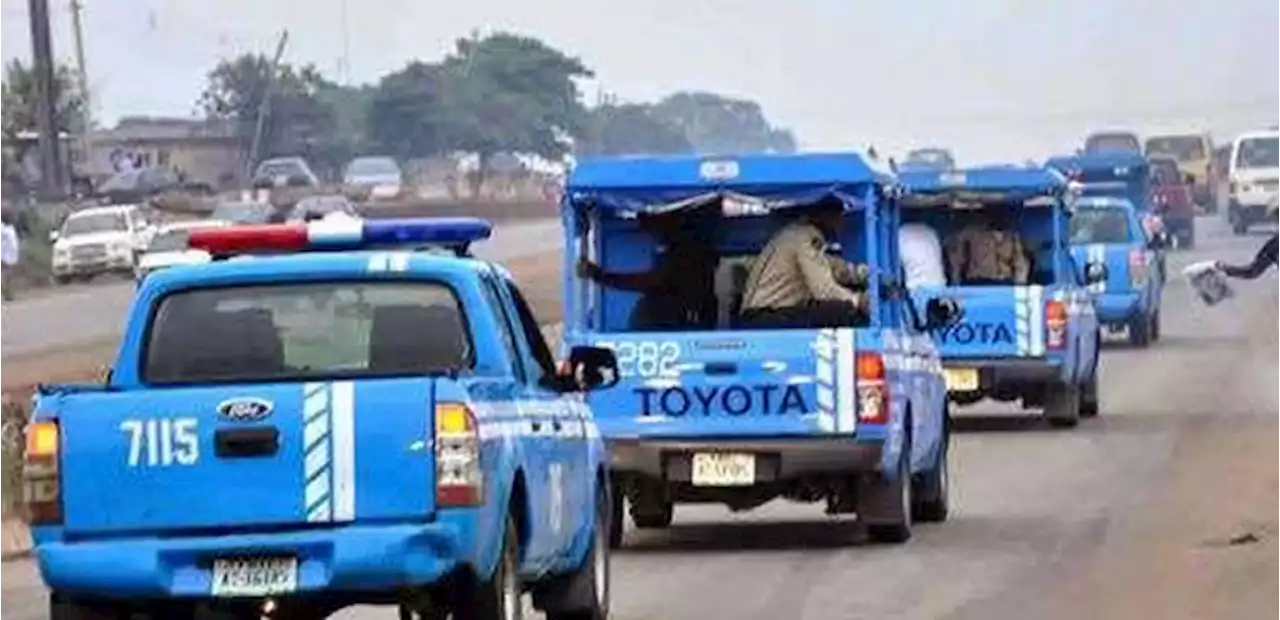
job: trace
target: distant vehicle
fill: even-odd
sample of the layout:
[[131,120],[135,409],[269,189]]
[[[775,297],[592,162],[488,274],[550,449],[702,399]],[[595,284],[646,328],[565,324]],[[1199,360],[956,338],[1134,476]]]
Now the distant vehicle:
[[209,219],[224,221],[234,225],[245,224],[254,224],[277,223],[284,220],[280,210],[268,203],[252,202],[228,202],[217,205],[211,214]]
[[1208,134],[1202,133],[1171,134],[1151,136],[1146,139],[1144,150],[1147,158],[1167,157],[1173,160],[1190,187],[1194,202],[1207,209],[1216,202],[1214,176],[1213,145]]
[[213,194],[213,188],[208,183],[184,180],[176,171],[163,167],[157,167],[121,172],[110,177],[98,188],[96,195],[102,203],[110,205],[140,204],[166,191],[184,191],[206,195]]
[[950,150],[942,148],[932,147],[912,150],[906,156],[903,163],[898,166],[900,171],[927,171],[950,170],[955,169],[956,163]]
[[148,245],[137,261],[134,272],[135,281],[139,283],[148,275],[157,270],[178,265],[197,264],[207,261],[209,257],[206,252],[190,249],[188,245],[189,234],[192,230],[230,226],[228,222],[217,220],[195,220],[169,224],[159,227]]
[[1175,160],[1168,157],[1149,157],[1151,178],[1152,210],[1161,218],[1166,230],[1176,241],[1177,247],[1187,249],[1194,247],[1195,229],[1195,208],[1190,181],[1191,175],[1183,173]]
[[256,168],[253,180],[253,187],[284,187],[288,186],[299,187],[313,187],[321,185],[319,179],[304,158],[294,156],[267,159],[261,162]]
[[1099,322],[1111,333],[1124,331],[1131,346],[1144,348],[1160,338],[1160,311],[1165,279],[1158,273],[1160,254],[1166,242],[1163,233],[1150,234],[1142,221],[1142,216],[1126,198],[1115,196],[1086,196],[1075,201],[1070,222],[1070,242],[1074,259],[1081,276],[1087,279]]
[[1125,131],[1108,131],[1090,134],[1085,141],[1083,153],[1088,155],[1099,154],[1129,153],[1143,155],[1142,145],[1136,133]]
[[139,254],[150,242],[156,230],[137,206],[109,206],[84,209],[70,214],[59,229],[50,233],[50,238],[53,243],[51,264],[56,283],[65,284],[74,278],[89,277],[112,271],[132,274]]
[[347,164],[343,174],[344,191],[357,200],[383,200],[399,198],[403,190],[403,174],[401,169],[393,158],[384,156],[365,156],[356,158]]
[[294,222],[302,222],[317,219],[321,219],[332,214],[341,213],[358,219],[361,215],[354,204],[344,196],[338,195],[306,196],[297,202],[287,217],[287,221]]
[[1273,129],[1242,134],[1234,140],[1229,161],[1227,218],[1235,234],[1243,236],[1251,225],[1272,218],[1277,209],[1280,186],[1280,132]]

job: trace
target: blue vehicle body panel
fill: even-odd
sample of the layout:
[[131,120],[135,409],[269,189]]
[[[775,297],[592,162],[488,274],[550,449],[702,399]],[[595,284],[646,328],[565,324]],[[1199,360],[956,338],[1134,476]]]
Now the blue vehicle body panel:
[[[1039,239],[1033,258],[1032,285],[917,287],[910,292],[918,307],[932,298],[947,297],[959,301],[965,315],[960,322],[939,334],[938,345],[945,366],[985,371],[1018,365],[1034,378],[1019,381],[1081,385],[1093,378],[1097,368],[1097,316],[1066,242],[1068,212],[1064,199],[1067,179],[1056,169],[1015,166],[992,166],[939,173],[915,173],[902,176],[906,194],[902,201],[908,220],[943,228],[949,225],[948,209],[958,203],[1021,203],[1016,219],[1024,239]],[[1048,338],[1045,312],[1047,302],[1060,302],[1067,315],[1066,335],[1061,346],[1052,346]]]
[[[569,177],[562,212],[566,230],[565,283],[565,345],[597,344],[617,351],[621,380],[617,386],[588,395],[602,434],[610,444],[641,445],[673,441],[705,448],[745,441],[844,442],[850,452],[862,446],[872,449],[874,468],[895,475],[909,410],[913,426],[912,471],[923,470],[936,460],[943,437],[946,400],[936,349],[931,339],[907,324],[907,305],[888,299],[872,299],[873,324],[863,328],[766,330],[737,330],[725,323],[713,331],[642,332],[626,329],[626,316],[636,294],[603,289],[572,276],[578,257],[595,259],[608,269],[631,271],[644,268],[651,259],[650,241],[628,221],[633,213],[679,209],[704,199],[723,198],[726,206],[716,242],[723,257],[744,259],[758,252],[778,225],[768,214],[805,205],[829,195],[844,199],[849,224],[838,240],[843,259],[869,264],[873,289],[900,269],[895,233],[899,217],[890,198],[893,175],[877,163],[851,153],[779,156],[624,158],[583,161]],[[888,422],[861,423],[854,383],[854,356],[863,351],[883,354],[892,398]],[[732,213],[728,204],[740,198],[750,205]]]
[[[532,347],[521,335],[507,270],[482,261],[409,252],[361,252],[351,251],[232,260],[165,270],[146,279],[135,298],[109,384],[102,386],[51,386],[34,397],[34,420],[57,420],[61,429],[63,522],[33,527],[35,554],[45,581],[55,590],[118,597],[210,597],[211,560],[240,554],[289,556],[298,558],[298,592],[382,590],[435,583],[459,570],[486,578],[494,569],[518,484],[523,488],[526,539],[520,571],[529,580],[577,568],[585,558],[592,539],[597,494],[606,456],[593,416],[582,395],[553,392],[534,380]],[[474,355],[474,367],[454,375],[367,377],[272,382],[151,386],[140,373],[152,316],[164,296],[192,289],[254,284],[376,280],[441,283],[452,289],[460,305]],[[484,480],[481,503],[472,507],[438,506],[435,500],[434,406],[450,402],[467,405],[475,415]],[[141,466],[131,460],[128,424],[172,425],[182,418],[192,446],[184,460],[168,458],[159,466]],[[216,431],[257,426],[278,430],[279,450],[268,457],[228,459],[216,455]],[[258,421],[229,420],[218,414],[222,402],[247,397],[271,402],[270,414]],[[515,335],[512,349],[503,333]]]
[[[1159,311],[1164,284],[1158,273],[1159,254],[1148,246],[1140,217],[1128,200],[1102,197],[1087,197],[1077,200],[1075,207],[1078,212],[1088,209],[1116,209],[1124,211],[1128,220],[1129,239],[1122,243],[1101,243],[1073,244],[1072,251],[1082,272],[1091,263],[1106,264],[1107,276],[1105,281],[1090,284],[1089,289],[1094,298],[1099,320],[1104,324],[1120,326]],[[1133,261],[1138,255],[1144,267],[1137,267]],[[1134,273],[1135,267],[1140,268],[1142,273]]]
[[1141,154],[1122,152],[1102,152],[1100,153],[1053,157],[1046,162],[1047,166],[1068,175],[1080,184],[1079,191],[1085,196],[1112,196],[1128,199],[1140,214],[1151,211],[1150,180],[1150,165]]

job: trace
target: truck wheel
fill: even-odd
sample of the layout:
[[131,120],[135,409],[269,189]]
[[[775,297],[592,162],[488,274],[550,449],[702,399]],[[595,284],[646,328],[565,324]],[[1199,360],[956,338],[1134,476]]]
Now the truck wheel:
[[1067,384],[1054,384],[1047,390],[1044,413],[1051,426],[1062,428],[1068,428],[1075,427],[1078,423],[1081,407],[1081,390],[1079,386]]
[[1097,368],[1095,367],[1094,374],[1087,383],[1083,386],[1080,396],[1079,416],[1083,418],[1089,418],[1096,417],[1100,410],[1097,379]]
[[621,487],[615,484],[612,488],[610,495],[610,514],[609,545],[611,549],[616,549],[621,548],[624,528],[624,499]]
[[[892,513],[883,517],[873,514],[868,516],[867,535],[876,543],[903,543],[910,539],[912,532],[914,498],[909,464],[910,456],[910,444],[908,440],[903,445],[902,452],[899,458],[896,475],[892,481],[870,483],[859,494],[870,493],[878,496],[873,504],[893,504],[885,507]],[[858,519],[864,518],[861,511]]]
[[482,582],[478,581],[463,587],[453,597],[453,617],[457,620],[520,620],[524,617],[521,596],[523,591],[518,574],[519,548],[516,521],[509,515],[505,524],[502,545],[497,563],[490,580]]
[[1127,337],[1130,345],[1136,348],[1143,348],[1148,347],[1151,343],[1151,320],[1149,316],[1143,314],[1129,321],[1128,326],[1128,333]]
[[659,529],[669,527],[673,520],[673,513],[674,509],[673,502],[659,500],[651,503],[647,502],[634,502],[631,507],[631,517],[637,528],[644,529]]
[[913,492],[916,503],[912,510],[915,518],[921,522],[945,522],[949,513],[949,462],[950,426],[949,422],[944,422],[944,428],[938,451],[938,456],[933,468],[921,474],[916,488]]
[[122,620],[128,617],[127,611],[109,602],[85,601],[76,600],[55,590],[49,594],[49,620]]
[[64,275],[54,276],[55,283],[64,286],[70,284],[72,280],[71,276]]
[[563,589],[556,593],[559,605],[546,611],[546,620],[606,620],[609,615],[611,580],[609,542],[611,538],[612,502],[608,493],[604,488],[597,492],[596,511],[591,546],[578,570],[567,576],[555,587]]
[[1159,311],[1158,310],[1153,313],[1150,324],[1150,338],[1153,343],[1160,339],[1161,328]]

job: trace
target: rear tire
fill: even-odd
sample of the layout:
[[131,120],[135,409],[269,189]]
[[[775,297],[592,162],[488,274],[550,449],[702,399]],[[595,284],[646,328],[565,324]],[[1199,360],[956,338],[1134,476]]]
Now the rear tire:
[[1095,364],[1093,375],[1083,387],[1080,396],[1079,416],[1082,418],[1089,418],[1096,417],[1100,411],[1100,403],[1098,389],[1098,369]]
[[1152,320],[1147,314],[1142,314],[1128,322],[1128,341],[1131,346],[1137,348],[1145,348],[1150,346],[1152,338]]
[[610,518],[609,545],[611,549],[617,549],[622,547],[624,527],[624,499],[621,485],[616,484],[616,479],[610,494]]
[[1047,390],[1044,413],[1051,426],[1059,428],[1071,428],[1076,426],[1079,420],[1081,407],[1081,390],[1079,386],[1068,384],[1054,384]]
[[870,485],[866,491],[884,493],[897,499],[895,514],[885,519],[878,518],[868,524],[866,530],[870,539],[878,543],[900,544],[910,540],[912,533],[913,514],[912,510],[914,502],[912,483],[909,464],[911,451],[910,442],[905,441],[902,448],[895,479],[881,484]]
[[591,546],[578,570],[562,579],[555,587],[564,589],[559,592],[557,609],[547,609],[546,620],[608,620],[611,584],[610,547],[613,503],[607,490],[602,488],[597,492],[596,511]]
[[523,590],[518,573],[519,553],[519,544],[516,521],[509,515],[505,523],[501,550],[491,578],[486,581],[477,580],[455,592],[453,603],[453,617],[457,620],[520,620],[524,617],[521,597]]
[[1152,316],[1150,326],[1150,338],[1152,342],[1159,341],[1161,333],[1160,313],[1157,309]]

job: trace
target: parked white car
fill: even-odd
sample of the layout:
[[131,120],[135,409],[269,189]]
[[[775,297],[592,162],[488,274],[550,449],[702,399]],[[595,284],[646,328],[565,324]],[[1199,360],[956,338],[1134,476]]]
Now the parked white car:
[[159,269],[180,265],[200,264],[209,261],[210,257],[207,252],[188,248],[188,238],[191,231],[195,229],[224,227],[231,226],[230,222],[219,220],[194,220],[196,221],[177,222],[160,227],[150,243],[138,260],[134,273],[135,281],[139,283],[148,275]]
[[351,160],[345,168],[343,175],[343,183],[345,191],[356,199],[373,201],[382,200],[393,200],[400,197],[403,192],[403,174],[401,169],[393,158],[384,156],[362,156]]
[[51,262],[52,270],[56,281],[62,285],[76,278],[87,278],[109,272],[132,273],[137,263],[138,256],[150,243],[156,229],[135,204],[84,209],[70,214],[59,229],[49,234],[53,244]]
[[1252,224],[1273,220],[1280,204],[1280,131],[1270,129],[1265,131],[1250,132],[1237,137],[1231,147],[1228,171],[1228,201],[1226,217],[1235,234],[1244,235]]

